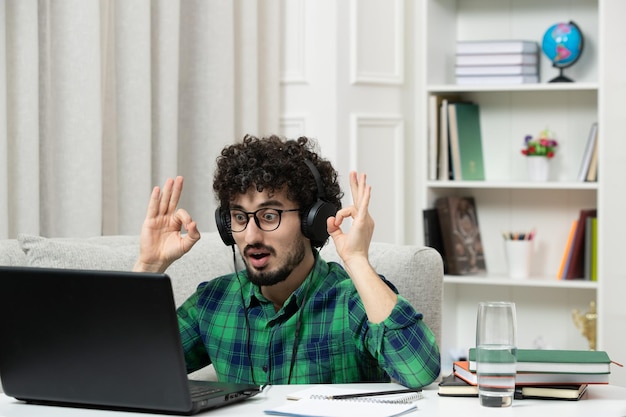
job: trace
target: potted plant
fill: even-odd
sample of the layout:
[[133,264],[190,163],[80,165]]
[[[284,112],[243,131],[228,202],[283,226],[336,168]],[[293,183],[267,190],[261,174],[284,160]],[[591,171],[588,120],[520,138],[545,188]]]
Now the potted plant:
[[540,134],[538,138],[534,138],[530,135],[526,135],[524,139],[524,147],[521,151],[523,155],[527,156],[528,173],[530,181],[547,181],[549,174],[549,160],[554,157],[558,143],[554,138],[554,134],[545,128]]

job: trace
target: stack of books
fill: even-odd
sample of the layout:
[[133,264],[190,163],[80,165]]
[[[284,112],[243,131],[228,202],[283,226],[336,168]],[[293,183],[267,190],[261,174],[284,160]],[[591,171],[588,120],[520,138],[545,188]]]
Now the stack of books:
[[493,40],[491,41],[457,41],[456,74],[457,84],[512,84],[539,83],[539,47],[537,42],[526,40]]
[[[532,398],[574,400],[580,399],[589,384],[608,384],[609,378],[611,361],[605,351],[558,350],[518,349],[517,358],[515,399]],[[439,385],[439,396],[478,396],[478,380],[476,369],[475,349],[470,349],[469,360],[454,362],[452,374],[444,378]]]

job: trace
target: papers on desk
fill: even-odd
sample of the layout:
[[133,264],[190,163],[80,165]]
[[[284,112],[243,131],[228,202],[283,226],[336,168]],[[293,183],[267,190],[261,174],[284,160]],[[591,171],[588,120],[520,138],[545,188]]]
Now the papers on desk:
[[421,392],[417,392],[370,397],[364,397],[345,399],[331,399],[332,396],[356,394],[368,392],[367,390],[336,388],[332,386],[321,385],[317,387],[310,388],[295,392],[288,396],[286,404],[264,411],[267,414],[281,416],[334,417],[356,416],[361,417],[390,417],[399,416],[417,409],[415,402],[422,397]]

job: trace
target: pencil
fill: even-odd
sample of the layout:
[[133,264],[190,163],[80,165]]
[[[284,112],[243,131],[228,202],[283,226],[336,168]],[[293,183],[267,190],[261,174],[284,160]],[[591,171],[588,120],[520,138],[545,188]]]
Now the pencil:
[[336,400],[343,399],[347,399],[363,397],[380,396],[384,395],[401,394],[415,392],[421,392],[423,389],[412,389],[408,388],[410,389],[405,389],[385,391],[372,392],[358,393],[352,394],[336,395],[328,396],[327,398]]

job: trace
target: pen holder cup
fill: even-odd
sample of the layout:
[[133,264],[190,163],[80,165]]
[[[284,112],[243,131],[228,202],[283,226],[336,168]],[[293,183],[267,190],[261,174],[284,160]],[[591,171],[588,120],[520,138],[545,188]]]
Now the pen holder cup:
[[530,277],[530,272],[534,247],[534,240],[505,240],[505,252],[507,261],[509,277],[517,279],[526,278]]

